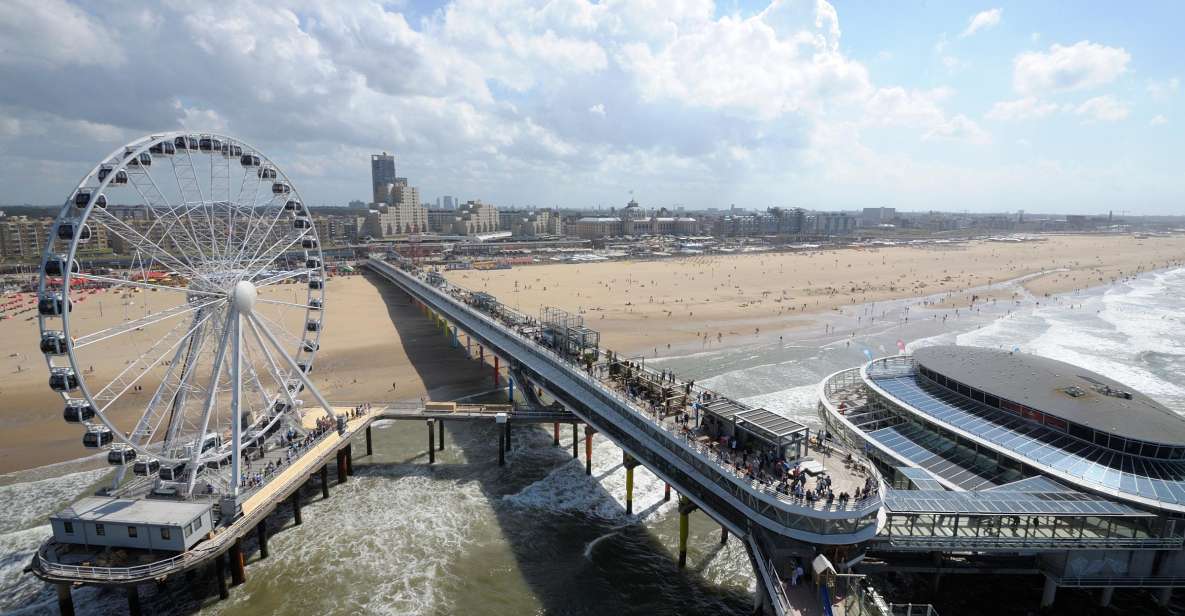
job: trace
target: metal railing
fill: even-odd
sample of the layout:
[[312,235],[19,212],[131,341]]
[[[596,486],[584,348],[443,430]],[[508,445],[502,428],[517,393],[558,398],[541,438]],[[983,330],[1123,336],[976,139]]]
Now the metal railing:
[[[713,458],[710,451],[701,444],[679,435],[653,420],[630,400],[585,371],[575,368],[568,359],[538,344],[514,330],[461,302],[445,290],[453,286],[446,282],[439,287],[431,284],[414,274],[402,270],[379,260],[379,266],[415,282],[422,288],[449,302],[466,315],[477,319],[498,333],[515,340],[522,349],[542,360],[550,367],[562,371],[565,376],[585,381],[596,394],[633,413],[634,418],[643,420],[646,426],[657,429],[664,438],[658,440],[668,449],[687,460],[698,460],[701,464],[718,471],[720,477],[728,480],[727,485],[711,476],[705,477],[717,485],[726,489],[735,487],[765,496],[804,511],[839,511],[866,512],[879,507],[881,503],[879,491],[874,496],[840,506],[836,501],[829,505],[824,502],[808,503],[773,489],[773,484],[764,485],[758,481],[745,478]],[[864,466],[876,473],[872,464]],[[881,486],[879,475],[873,475]]]
[[930,604],[900,603],[888,603],[891,616],[938,616],[938,611]]

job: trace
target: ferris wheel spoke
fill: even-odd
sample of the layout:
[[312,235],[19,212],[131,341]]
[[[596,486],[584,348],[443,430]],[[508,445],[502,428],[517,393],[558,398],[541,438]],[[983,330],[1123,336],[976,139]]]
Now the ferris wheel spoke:
[[[171,159],[179,190],[186,205],[185,216],[197,241],[195,248],[202,253],[204,261],[217,258],[214,242],[214,234],[209,212],[206,208],[206,202],[197,175],[190,148],[186,148],[184,158],[179,154]],[[205,220],[194,222],[194,211],[201,211]],[[211,242],[209,254],[206,254],[205,245],[207,241]],[[202,235],[209,231],[208,239]],[[204,223],[206,228],[202,229]]]
[[[154,367],[164,360],[167,355],[180,345],[205,321],[205,317],[199,321],[174,343],[168,346],[164,352],[150,361],[145,361],[177,331],[185,331],[185,324],[180,324],[159,340],[136,359],[130,362],[115,378],[92,397],[96,402],[105,400],[108,402],[97,410],[101,413],[105,413],[107,409],[140,381]],[[133,378],[128,379],[128,373],[138,368],[141,372]],[[117,388],[121,388],[118,393],[111,394]]]
[[164,446],[164,451],[171,451],[175,449],[177,440],[185,425],[186,413],[188,399],[191,394],[200,395],[203,390],[196,383],[197,379],[196,375],[202,353],[207,343],[214,335],[216,329],[213,325],[219,317],[217,308],[200,330],[198,335],[191,338],[186,350],[184,366],[168,416],[168,421]]
[[247,321],[250,330],[257,344],[264,354],[270,368],[270,372],[278,387],[285,397],[292,409],[296,409],[296,402],[290,390],[288,389],[287,382],[290,377],[288,373],[283,372],[277,364],[274,358],[261,337],[258,327],[253,320],[249,319]]
[[140,329],[147,326],[199,310],[228,300],[224,298],[217,298],[200,304],[185,304],[146,315],[140,318],[133,320],[80,337],[75,340],[72,347],[77,350],[122,334]]
[[[186,344],[181,344],[176,347],[171,360],[166,362],[166,372],[162,377],[149,402],[133,430],[129,438],[135,446],[146,447],[154,434],[159,434],[157,430],[160,424],[160,418],[165,415],[162,405],[176,396],[177,389],[173,385],[174,375],[186,349]],[[191,334],[188,341],[193,340]]]
[[[293,270],[274,275],[255,283],[256,288],[260,288],[273,285],[292,278],[309,274],[313,270],[305,269]],[[259,270],[254,273],[252,277],[262,274],[264,270]]]
[[73,273],[70,278],[77,278],[99,282],[106,282],[121,287],[125,286],[139,288],[161,290],[183,293],[193,295],[213,297],[226,297],[222,293],[183,288],[165,285],[160,285],[139,281],[117,278],[85,273]]
[[194,277],[203,276],[187,257],[183,261],[137,231],[123,220],[101,208],[95,208],[94,212],[101,212],[95,220],[103,225],[109,233],[132,245],[138,253],[145,254],[170,269],[187,271]]
[[313,395],[330,417],[337,418],[337,413],[307,376],[300,368],[292,357],[287,353],[271,331],[258,317],[258,315],[252,313],[245,316],[256,325],[258,329],[267,339],[280,356],[289,366],[293,373]]
[[[250,269],[241,265],[248,260],[246,256],[250,250],[253,258],[267,240],[267,234],[257,237],[257,230],[262,229],[271,216],[271,209],[279,196],[274,196],[262,205],[251,205],[253,214],[249,225],[235,253],[234,264],[242,269]],[[275,208],[277,216],[281,215],[283,211],[282,206]]]
[[[254,232],[243,241],[243,250],[237,259],[241,262],[245,260],[246,249],[256,244],[247,265],[244,269],[252,269],[259,258],[261,251],[265,251],[283,242],[287,235],[287,229],[284,234],[277,234],[278,239],[269,246],[267,243],[273,235],[276,228],[276,224],[285,211],[283,205],[275,207],[275,213],[265,229],[262,225],[257,225],[256,229],[263,229],[263,233],[256,238]],[[279,200],[278,195],[274,195],[263,207],[264,211]]]
[[273,330],[278,331],[286,339],[285,342],[290,342],[294,347],[299,348],[304,339],[296,336],[281,324],[270,318],[258,311],[254,312],[255,317],[270,326]]
[[[165,196],[147,168],[138,165],[129,169],[129,178],[141,198],[153,214],[155,219],[149,227],[149,235],[163,219],[158,214],[163,211],[168,213],[174,219],[162,233],[161,237],[171,240],[174,245],[180,249],[181,245],[171,233],[176,226],[175,222],[180,222],[180,217],[176,215],[177,210],[186,206],[183,202],[174,207]],[[150,198],[148,190],[149,186],[159,199],[159,203],[155,202]],[[194,247],[198,248],[195,236],[187,233],[189,240],[194,242]],[[187,252],[179,249],[179,252],[189,260]],[[191,260],[189,261],[190,267],[196,270]],[[188,231],[183,226],[181,231]]]
[[307,228],[294,237],[290,239],[284,247],[273,253],[272,249],[281,243],[287,238],[282,238],[275,243],[262,254],[254,258],[246,269],[257,269],[254,275],[265,270],[275,262],[279,258],[288,252],[296,243],[302,239],[310,232]]
[[309,308],[309,304],[301,304],[277,300],[258,298],[255,301],[264,303],[296,308],[306,310]]

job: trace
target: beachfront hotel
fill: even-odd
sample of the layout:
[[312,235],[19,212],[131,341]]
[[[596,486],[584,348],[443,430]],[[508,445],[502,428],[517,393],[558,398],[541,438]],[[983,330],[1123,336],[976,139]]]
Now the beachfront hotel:
[[1009,560],[1013,567],[1046,576],[1042,605],[1054,603],[1057,587],[1101,588],[1100,603],[1109,604],[1116,587],[1153,590],[1161,605],[1167,602],[1173,588],[1185,583],[1185,554],[1182,550],[1185,507],[1185,420],[1155,400],[1107,377],[1078,366],[1025,353],[971,347],[939,346],[922,348],[912,354],[880,359],[831,375],[820,384],[819,416],[832,437],[866,453],[890,485],[884,496],[886,523],[869,553],[927,552],[955,555],[990,574],[995,561]]

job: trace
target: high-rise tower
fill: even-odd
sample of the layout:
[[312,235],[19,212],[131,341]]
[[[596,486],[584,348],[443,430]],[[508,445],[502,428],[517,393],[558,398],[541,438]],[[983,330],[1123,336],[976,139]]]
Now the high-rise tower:
[[394,157],[384,151],[381,155],[371,155],[372,175],[373,203],[389,203],[390,187],[396,183],[396,173]]

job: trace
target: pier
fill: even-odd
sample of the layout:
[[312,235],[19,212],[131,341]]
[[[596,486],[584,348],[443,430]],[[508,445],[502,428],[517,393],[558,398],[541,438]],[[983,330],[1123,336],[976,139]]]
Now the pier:
[[[816,451],[812,454],[808,430],[763,409],[754,409],[709,391],[695,390],[698,401],[692,404],[693,384],[676,382],[671,375],[659,374],[613,356],[592,359],[562,355],[545,343],[543,324],[506,308],[490,296],[449,285],[440,275],[371,258],[365,265],[409,294],[454,340],[463,333],[467,349],[476,344],[479,361],[490,355],[496,372],[500,362],[512,366],[513,372],[585,425],[586,459],[591,453],[591,435],[601,433],[626,453],[627,486],[633,465],[642,464],[680,495],[681,528],[690,513],[700,510],[721,525],[723,538],[730,534],[742,539],[762,583],[758,599],[759,608],[778,614],[794,613],[777,573],[778,563],[813,558],[832,545],[831,555],[857,561],[862,551],[849,549],[876,537],[882,503],[880,477],[858,452],[815,441]],[[843,501],[804,499],[758,478],[731,462],[722,451],[687,428],[685,415],[691,409],[718,417],[722,428],[741,429],[769,443],[774,449],[851,489],[865,497]],[[680,532],[679,553],[686,553],[686,533]],[[560,348],[567,350],[571,342],[565,338]],[[627,380],[629,392],[621,390]]]

